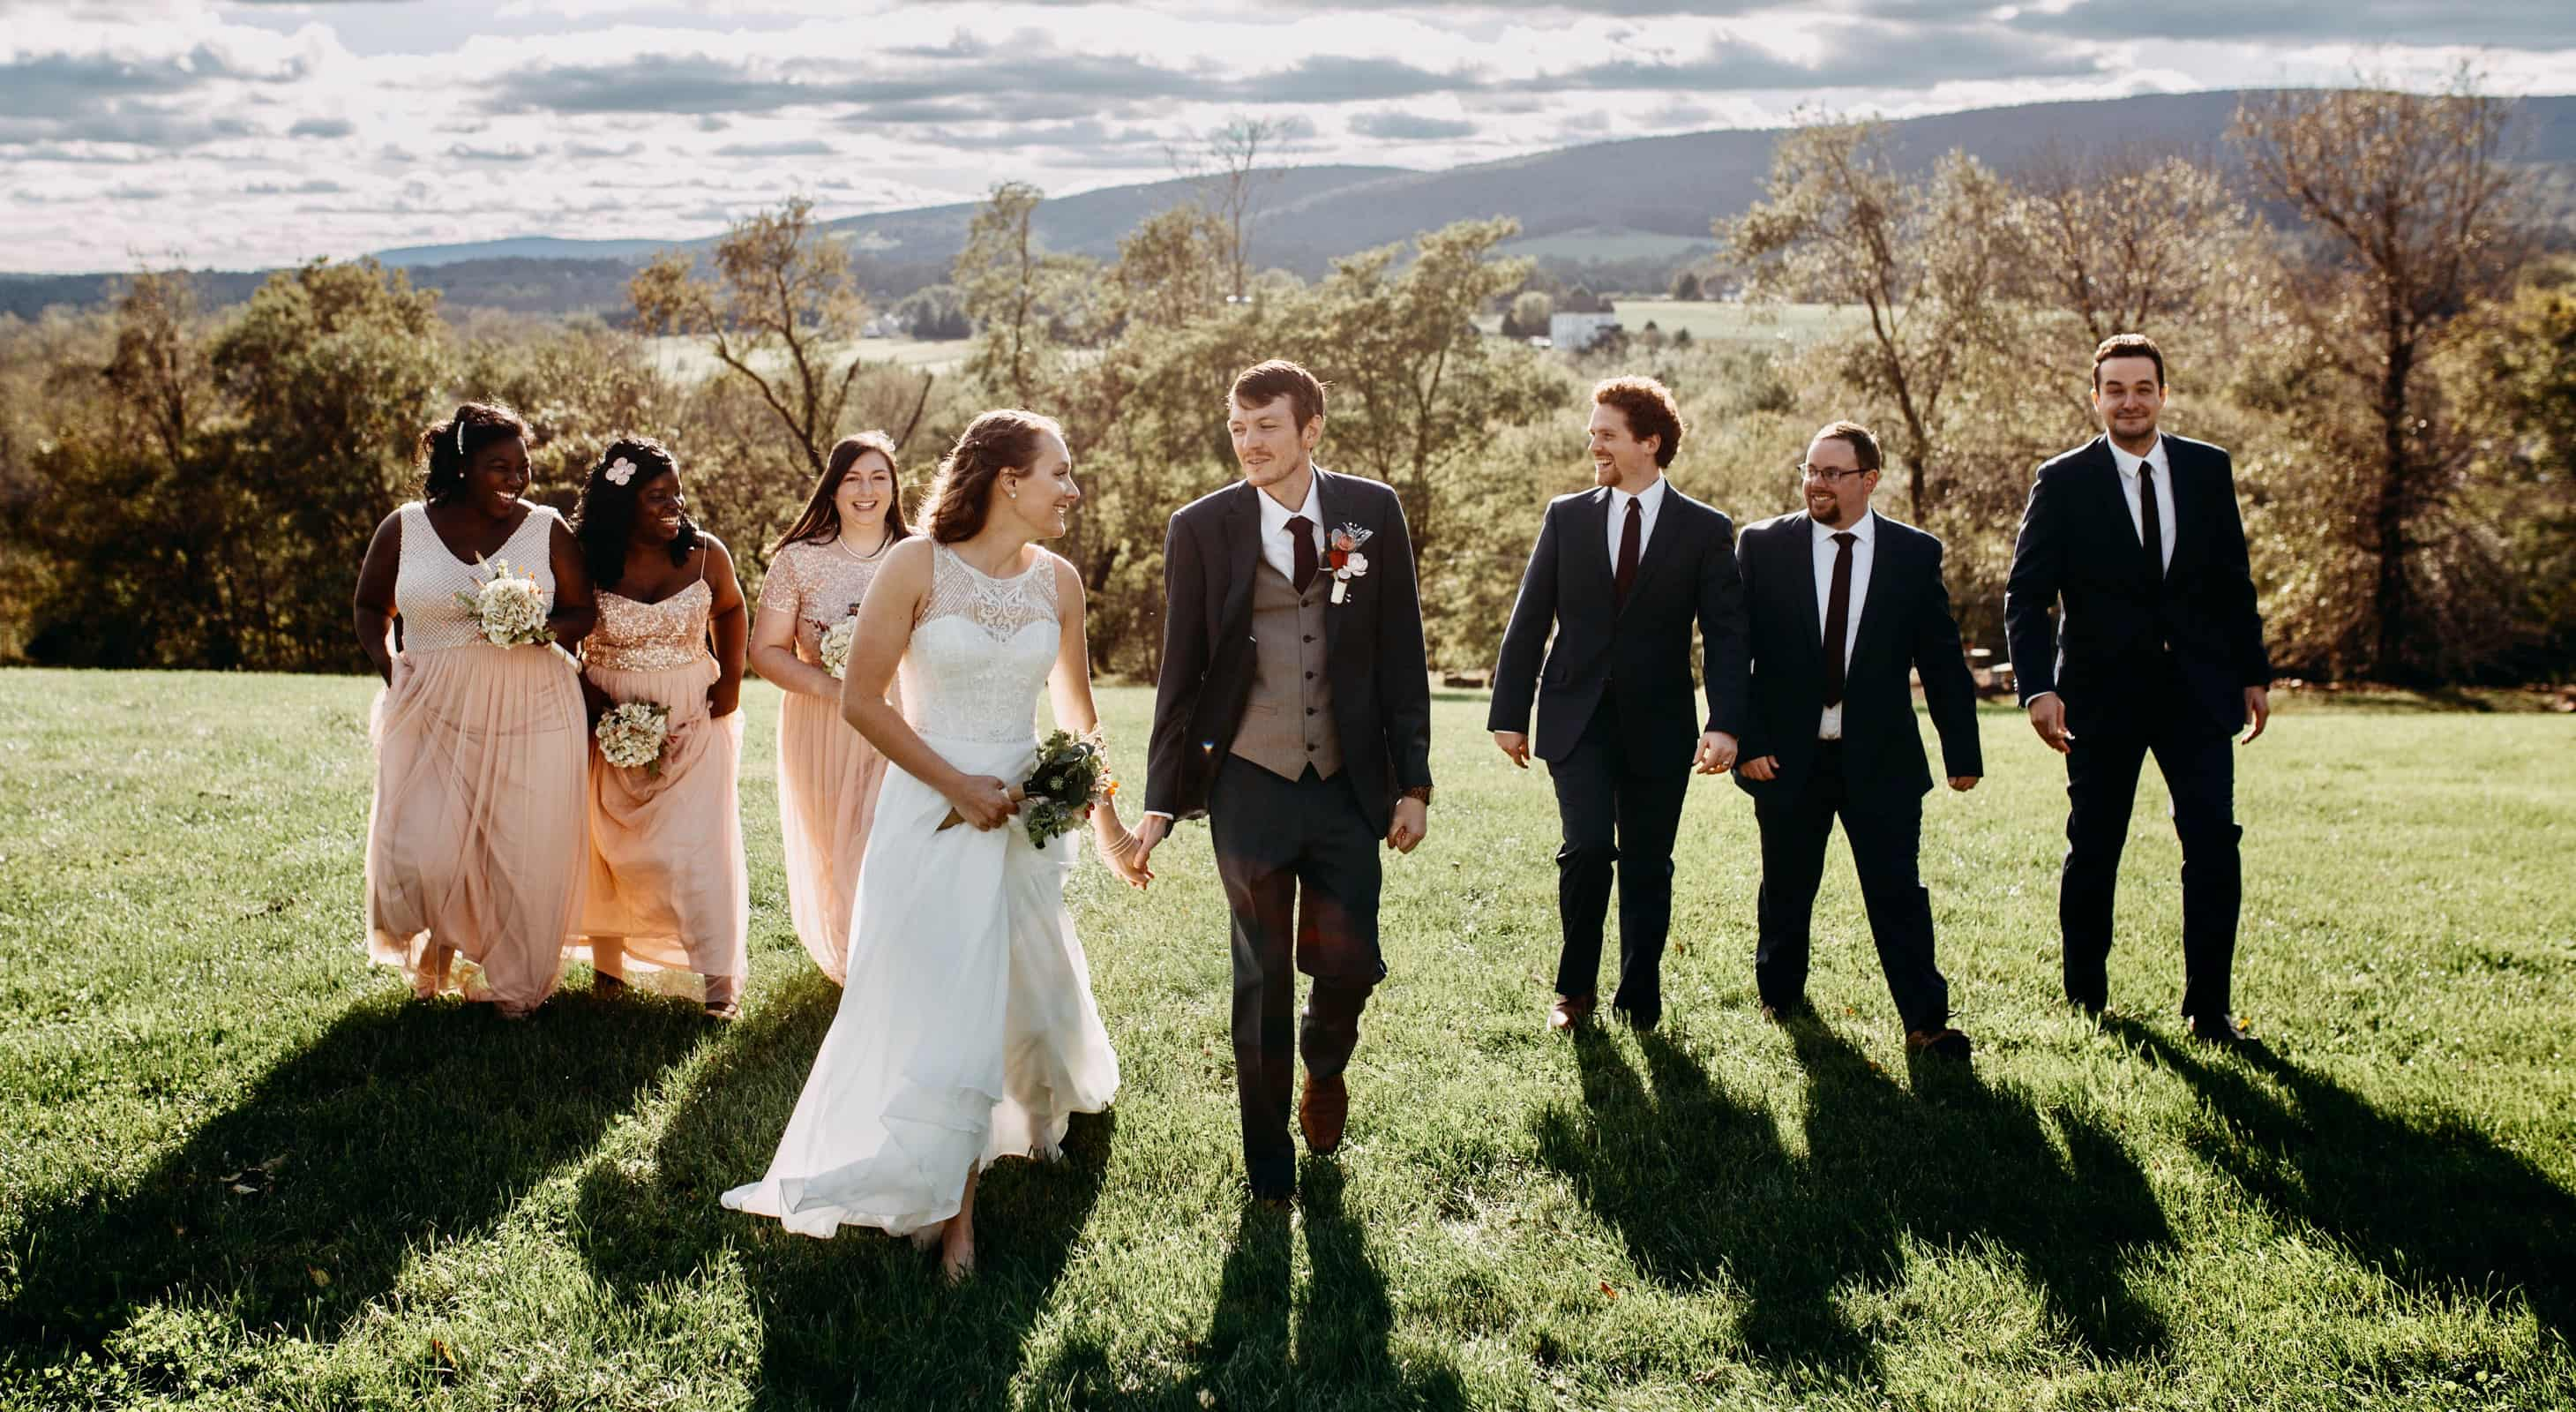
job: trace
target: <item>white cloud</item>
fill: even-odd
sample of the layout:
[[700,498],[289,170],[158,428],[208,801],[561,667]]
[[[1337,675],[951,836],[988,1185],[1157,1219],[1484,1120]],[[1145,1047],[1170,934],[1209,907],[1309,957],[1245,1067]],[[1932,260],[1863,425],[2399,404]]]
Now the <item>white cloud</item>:
[[2501,46],[2473,50],[2442,42],[2436,0],[2356,0],[2326,24],[2286,0],[2188,0],[2241,39],[2197,40],[2084,22],[2093,0],[1996,6],[1983,0],[1842,0],[1800,7],[1727,0],[1626,0],[1607,8],[1550,3],[1388,7],[1230,0],[1174,15],[1148,6],[813,0],[474,0],[428,5],[0,1],[0,185],[12,194],[10,269],[94,269],[183,239],[191,262],[238,266],[524,232],[698,234],[799,190],[830,215],[976,197],[998,179],[1030,179],[1059,194],[1164,172],[1168,150],[1244,111],[1296,125],[1295,160],[1439,166],[1610,138],[1781,122],[1802,105],[1903,117],[1982,105],[2194,88],[2342,82],[2361,70],[2429,87],[2470,57],[2503,92],[2576,91],[2576,17],[2562,5],[2506,0],[2478,21]]

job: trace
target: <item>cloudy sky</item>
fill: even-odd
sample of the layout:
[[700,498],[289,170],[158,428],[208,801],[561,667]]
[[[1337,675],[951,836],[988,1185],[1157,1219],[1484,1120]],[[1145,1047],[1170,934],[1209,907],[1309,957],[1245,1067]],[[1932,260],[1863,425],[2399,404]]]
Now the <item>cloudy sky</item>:
[[999,179],[1030,179],[1055,194],[1170,175],[1172,150],[1239,113],[1285,124],[1292,160],[1443,167],[1617,137],[1781,123],[1803,108],[1901,116],[2022,101],[2345,80],[2359,70],[2430,86],[2466,59],[2505,93],[2576,93],[2576,5],[2566,0],[2109,0],[1851,0],[1795,7],[1745,0],[1346,6],[1278,0],[1187,7],[789,0],[736,4],[607,0],[368,0],[362,3],[0,2],[0,271],[122,270],[148,260],[239,269],[404,245],[541,234],[588,238],[697,236],[795,191],[833,215],[976,197]]

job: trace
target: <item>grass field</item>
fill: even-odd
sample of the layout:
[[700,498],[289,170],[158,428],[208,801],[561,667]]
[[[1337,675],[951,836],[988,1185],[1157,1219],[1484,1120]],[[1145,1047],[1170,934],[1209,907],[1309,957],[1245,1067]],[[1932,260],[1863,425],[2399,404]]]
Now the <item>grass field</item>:
[[[1388,868],[1388,980],[1366,1015],[1343,1154],[1305,1162],[1293,1214],[1246,1206],[1235,1153],[1223,912],[1202,830],[1184,830],[1141,899],[1087,860],[1069,886],[1126,1082],[1113,1114],[1078,1122],[1062,1165],[1004,1164],[983,1186],[981,1275],[952,1292],[911,1246],[859,1234],[814,1243],[719,1209],[716,1193],[761,1171],[836,1002],[786,930],[771,770],[776,693],[755,685],[742,794],[756,905],[748,1018],[720,1031],[672,998],[591,999],[584,974],[526,1025],[456,1003],[417,1004],[357,952],[370,681],[17,671],[0,686],[0,1408],[1788,1408],[2535,1408],[2575,1406],[2576,1250],[2576,756],[2565,716],[2292,709],[2239,761],[2247,882],[2238,999],[2270,1044],[2253,1058],[2214,1056],[2179,1037],[2176,853],[2157,786],[2142,789],[2112,977],[2118,1017],[2100,1029],[2052,1002],[2062,775],[2010,712],[1986,715],[1987,786],[1929,799],[1924,866],[1975,1070],[1909,1069],[1838,842],[1818,916],[1817,1025],[1782,1031],[1757,1019],[1748,976],[1755,878],[1752,812],[1731,784],[1696,783],[1683,835],[1664,1027],[1554,1039],[1539,1028],[1555,948],[1550,791],[1490,750],[1474,695],[1441,697],[1432,840]],[[1130,777],[1150,698],[1120,688],[1105,703]]]

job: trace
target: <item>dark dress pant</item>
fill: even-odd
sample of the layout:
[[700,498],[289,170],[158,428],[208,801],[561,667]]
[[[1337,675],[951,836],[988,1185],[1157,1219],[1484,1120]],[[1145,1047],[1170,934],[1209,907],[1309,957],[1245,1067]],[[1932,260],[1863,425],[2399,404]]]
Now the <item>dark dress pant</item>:
[[1660,964],[1670,925],[1674,843],[1691,776],[1687,766],[1649,764],[1623,730],[1615,703],[1605,696],[1571,752],[1549,765],[1562,819],[1558,898],[1562,939],[1555,991],[1569,998],[1596,994],[1609,900],[1615,882],[1619,905],[1620,953],[1614,1006],[1634,1023],[1653,1025],[1661,1018]]
[[[1368,826],[1345,772],[1324,780],[1311,767],[1295,782],[1229,754],[1211,785],[1209,812],[1213,849],[1232,917],[1232,1030],[1247,1177],[1256,1196],[1284,1196],[1293,1190],[1295,1149],[1288,1129],[1298,1048],[1311,1078],[1341,1074],[1359,1038],[1359,1014],[1385,970],[1379,951],[1380,837]],[[1292,1025],[1297,972],[1315,978],[1301,1024]]]
[[1839,817],[1850,846],[1880,964],[1905,1029],[1938,1031],[1949,1023],[1948,987],[1935,962],[1935,937],[1927,895],[1917,872],[1923,801],[1911,790],[1884,791],[1856,801],[1848,785],[1841,742],[1819,741],[1814,761],[1796,793],[1757,797],[1763,871],[1758,900],[1757,988],[1763,1003],[1783,1010],[1804,1002],[1811,957],[1811,914],[1832,826]]

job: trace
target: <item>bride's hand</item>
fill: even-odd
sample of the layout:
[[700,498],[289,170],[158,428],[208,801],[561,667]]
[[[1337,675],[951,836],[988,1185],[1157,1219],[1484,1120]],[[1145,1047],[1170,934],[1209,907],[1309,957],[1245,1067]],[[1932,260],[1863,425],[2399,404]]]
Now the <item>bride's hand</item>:
[[1145,865],[1145,853],[1136,837],[1117,819],[1114,809],[1102,808],[1093,813],[1096,842],[1103,860],[1123,881],[1141,890],[1150,884],[1154,876]]
[[960,820],[980,830],[987,831],[1002,826],[1017,810],[1022,791],[998,778],[987,776],[965,776],[947,796]]

